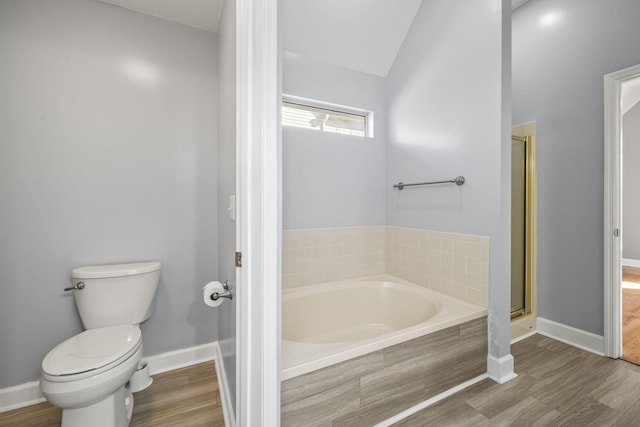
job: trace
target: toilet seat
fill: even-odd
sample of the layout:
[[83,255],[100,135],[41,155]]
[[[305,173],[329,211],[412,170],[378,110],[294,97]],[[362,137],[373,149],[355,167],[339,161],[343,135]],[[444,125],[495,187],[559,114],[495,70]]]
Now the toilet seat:
[[87,330],[64,341],[49,352],[42,362],[42,371],[43,377],[50,381],[59,382],[73,381],[102,373],[118,365],[135,353],[142,346],[141,332],[138,326],[132,325],[118,325],[109,327]]

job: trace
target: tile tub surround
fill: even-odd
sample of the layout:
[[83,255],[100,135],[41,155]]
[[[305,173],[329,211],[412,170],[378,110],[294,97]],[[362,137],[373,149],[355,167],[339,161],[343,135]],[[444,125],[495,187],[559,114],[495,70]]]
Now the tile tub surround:
[[282,426],[332,426],[373,425],[450,388],[486,372],[487,338],[486,316],[427,335],[284,381],[281,388]]
[[438,232],[411,228],[387,226],[385,236],[386,273],[483,307],[488,308],[489,258],[489,238],[484,236]]
[[344,279],[374,275],[384,273],[385,267],[385,226],[372,226],[368,227],[345,227],[316,229],[284,230],[282,238],[282,287],[286,288],[324,282],[329,282]]
[[347,227],[318,229],[284,230],[282,242],[283,249],[282,284],[284,288],[386,273],[483,307],[488,308],[489,258],[489,238],[484,236],[439,232],[412,228],[389,226],[373,226],[369,227]]

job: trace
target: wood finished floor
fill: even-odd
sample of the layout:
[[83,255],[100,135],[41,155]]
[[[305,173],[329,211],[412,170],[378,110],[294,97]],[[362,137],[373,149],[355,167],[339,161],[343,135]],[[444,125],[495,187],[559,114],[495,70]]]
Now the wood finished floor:
[[[487,379],[393,425],[407,427],[435,426],[439,427],[524,426],[605,426],[630,427],[640,426],[640,366],[623,361],[601,357],[540,335],[535,335],[511,346],[518,378],[501,385]],[[135,394],[135,409],[131,426],[224,426],[219,392],[213,363],[210,362],[154,376],[154,382],[149,389]],[[60,410],[46,403],[0,414],[0,427],[36,427],[59,426]]]
[[[217,380],[213,361],[160,374],[154,375],[154,382],[148,389],[134,394],[134,412],[130,426],[134,427],[181,426],[196,426],[203,427],[224,426],[224,422]],[[39,404],[0,414],[0,426],[7,427],[48,427],[60,426],[61,410],[46,402]]]
[[623,347],[622,358],[636,364],[640,364],[640,268],[623,266],[622,271],[622,278],[623,282],[631,282],[639,285],[638,289],[623,287],[622,308],[622,321]]
[[540,335],[535,335],[511,346],[518,378],[501,385],[486,379],[394,425],[404,427],[433,426],[444,427],[519,426],[614,426],[623,427],[640,426],[640,367],[625,361],[601,357]]

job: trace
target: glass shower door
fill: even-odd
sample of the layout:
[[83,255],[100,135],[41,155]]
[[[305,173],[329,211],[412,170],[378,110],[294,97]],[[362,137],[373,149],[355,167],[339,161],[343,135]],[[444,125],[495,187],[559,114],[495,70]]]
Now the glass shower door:
[[530,218],[530,190],[529,175],[530,171],[529,156],[531,139],[527,137],[512,136],[512,143],[511,222],[511,318],[515,318],[526,314],[531,313],[530,242],[531,229]]

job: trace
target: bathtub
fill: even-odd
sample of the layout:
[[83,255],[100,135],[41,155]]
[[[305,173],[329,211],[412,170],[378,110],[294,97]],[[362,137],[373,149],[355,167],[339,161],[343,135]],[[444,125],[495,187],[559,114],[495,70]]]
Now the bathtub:
[[283,290],[282,305],[282,381],[428,334],[487,315],[486,309],[388,275],[381,275],[372,277],[311,285]]

